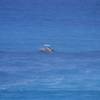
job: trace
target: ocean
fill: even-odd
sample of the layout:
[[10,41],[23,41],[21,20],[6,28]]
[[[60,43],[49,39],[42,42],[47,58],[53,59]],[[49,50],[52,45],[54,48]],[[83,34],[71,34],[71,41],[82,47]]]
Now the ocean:
[[[99,30],[100,22],[100,16],[99,12],[100,6],[100,2],[97,0],[74,0],[76,1],[70,0],[39,0],[35,1],[29,0],[1,0],[0,3],[0,100],[99,100],[100,96],[100,43],[100,28]],[[43,53],[38,50],[45,44],[50,44],[54,49],[54,53]]]
[[56,52],[55,50],[55,52],[51,54],[47,54],[38,52],[0,52],[0,99],[3,100],[52,100],[81,100],[98,100],[100,93],[100,72],[99,68],[100,62],[100,51],[73,53],[68,53]]

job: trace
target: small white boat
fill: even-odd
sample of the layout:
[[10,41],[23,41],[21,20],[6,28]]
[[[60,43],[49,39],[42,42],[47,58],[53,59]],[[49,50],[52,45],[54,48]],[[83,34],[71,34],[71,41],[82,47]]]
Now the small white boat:
[[54,52],[54,49],[49,46],[51,45],[45,44],[44,47],[40,48],[39,51],[42,52],[46,53],[50,53]]

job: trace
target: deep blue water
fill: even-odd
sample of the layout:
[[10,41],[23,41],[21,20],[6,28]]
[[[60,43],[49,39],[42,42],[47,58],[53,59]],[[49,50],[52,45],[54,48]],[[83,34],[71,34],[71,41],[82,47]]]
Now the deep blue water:
[[0,52],[0,99],[3,100],[52,100],[81,100],[98,100],[100,93],[100,51],[92,51],[92,52],[68,53],[57,52],[50,54],[45,54],[38,52]]
[[[98,0],[40,0],[1,0],[0,3],[0,100],[99,100],[100,96],[100,27],[100,1]],[[40,53],[38,50],[45,43],[51,44],[51,45],[55,50],[55,52],[51,54]]]

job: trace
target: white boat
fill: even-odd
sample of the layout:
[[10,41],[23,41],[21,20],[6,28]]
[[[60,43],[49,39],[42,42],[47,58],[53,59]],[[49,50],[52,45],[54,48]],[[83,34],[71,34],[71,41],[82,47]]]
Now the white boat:
[[44,47],[40,48],[39,51],[42,52],[46,53],[50,53],[54,52],[54,49],[50,47],[50,45],[49,44],[45,44]]

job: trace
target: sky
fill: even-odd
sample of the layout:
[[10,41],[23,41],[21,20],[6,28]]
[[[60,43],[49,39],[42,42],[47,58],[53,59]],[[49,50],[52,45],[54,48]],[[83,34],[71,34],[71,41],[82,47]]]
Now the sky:
[[[100,28],[99,30],[100,24],[100,1],[98,0],[0,0],[0,44],[3,46],[0,48],[6,48],[8,44],[11,48],[11,44],[15,43],[14,45],[20,43],[18,44],[28,43],[28,41],[31,41],[30,43],[28,44],[31,45],[33,41],[34,43],[37,42],[37,38],[38,40],[40,39],[41,40],[40,42],[45,39],[45,36],[48,39],[58,36],[58,38],[65,37],[63,36],[70,38],[74,37],[84,39],[84,38],[93,39],[97,40],[96,44],[97,43],[100,37]],[[31,40],[36,40],[34,41]]]

